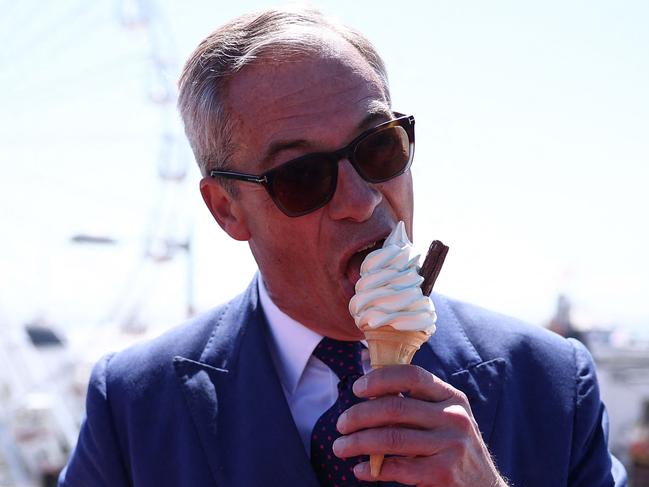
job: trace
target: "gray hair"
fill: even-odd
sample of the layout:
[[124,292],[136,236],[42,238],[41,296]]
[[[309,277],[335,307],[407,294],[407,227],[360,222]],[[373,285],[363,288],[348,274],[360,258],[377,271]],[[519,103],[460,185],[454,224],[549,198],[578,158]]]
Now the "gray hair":
[[206,176],[210,170],[227,167],[228,161],[234,150],[232,142],[232,125],[225,108],[228,81],[239,71],[263,54],[272,54],[278,59],[306,53],[322,52],[326,47],[318,32],[328,31],[340,36],[354,47],[370,65],[379,77],[383,91],[389,104],[389,88],[386,68],[381,58],[369,41],[359,32],[343,25],[313,9],[282,8],[244,15],[233,20],[219,28],[200,43],[188,60],[179,79],[179,90],[178,107],[185,126],[185,131],[202,174]]

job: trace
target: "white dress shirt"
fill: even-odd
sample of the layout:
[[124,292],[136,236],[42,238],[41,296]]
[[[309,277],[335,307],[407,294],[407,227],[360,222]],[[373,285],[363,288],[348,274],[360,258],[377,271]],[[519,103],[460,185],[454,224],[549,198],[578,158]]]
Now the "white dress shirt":
[[[312,429],[320,416],[333,405],[338,396],[337,386],[339,379],[330,368],[311,354],[323,337],[291,318],[278,308],[269,296],[261,277],[258,282],[261,306],[266,316],[270,330],[270,351],[288,404],[306,451],[310,456],[310,441]],[[365,372],[370,371],[369,353],[365,348],[362,353],[362,364]]]

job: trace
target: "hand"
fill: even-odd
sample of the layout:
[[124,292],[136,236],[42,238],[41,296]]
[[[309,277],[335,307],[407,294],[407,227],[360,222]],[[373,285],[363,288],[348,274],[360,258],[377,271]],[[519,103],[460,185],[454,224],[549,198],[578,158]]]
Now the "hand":
[[370,476],[369,461],[355,466],[354,473],[362,481],[394,481],[410,485],[433,487],[507,487],[506,483],[498,473],[480,433],[466,397],[463,393],[420,367],[412,365],[396,365],[374,370],[357,380],[353,386],[354,394],[362,398],[376,398],[352,406],[339,417],[337,427],[342,436],[333,443],[334,453],[341,458],[379,453],[399,456],[386,457],[378,479]]

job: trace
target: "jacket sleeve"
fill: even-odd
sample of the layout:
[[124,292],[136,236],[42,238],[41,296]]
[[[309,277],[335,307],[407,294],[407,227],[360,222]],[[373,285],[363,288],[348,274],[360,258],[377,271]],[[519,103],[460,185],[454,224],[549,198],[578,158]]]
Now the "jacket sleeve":
[[61,473],[58,483],[59,487],[85,487],[89,486],[104,487],[117,487],[130,485],[123,462],[117,437],[115,426],[112,420],[107,384],[107,370],[112,354],[100,360],[95,366],[90,378],[86,402],[86,416],[81,426],[77,444],[72,452],[67,465]]
[[576,379],[575,384],[575,414],[570,463],[569,487],[627,487],[627,476],[624,467],[608,450],[608,418],[605,407],[601,401],[594,363],[590,354],[580,342],[570,339],[571,344],[574,350]]

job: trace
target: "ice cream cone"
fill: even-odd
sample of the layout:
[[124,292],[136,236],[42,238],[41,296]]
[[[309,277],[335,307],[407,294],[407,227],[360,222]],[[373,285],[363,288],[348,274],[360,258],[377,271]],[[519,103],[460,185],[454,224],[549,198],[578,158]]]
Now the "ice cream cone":
[[412,358],[421,345],[428,340],[431,334],[425,331],[416,330],[410,331],[401,331],[387,325],[376,329],[372,329],[368,327],[362,330],[368,343],[371,365],[374,368],[378,368],[388,365],[403,364],[407,364],[411,363]]
[[[370,353],[371,367],[376,368],[399,364],[410,364],[415,353],[426,340],[436,331],[436,315],[433,303],[429,296],[448,249],[443,243],[436,241],[431,244],[423,266],[419,269],[417,265],[419,257],[411,257],[412,244],[407,235],[404,222],[400,221],[385,240],[381,248],[371,252],[364,258],[360,268],[360,277],[355,286],[355,294],[350,300],[349,309],[358,327],[364,333]],[[379,475],[384,458],[383,453],[370,456],[371,476],[376,479]]]
[[[376,329],[366,328],[362,330],[364,332],[370,354],[370,359],[372,368],[378,368],[389,365],[402,364],[410,364],[415,353],[423,343],[427,341],[431,334],[425,331],[400,331],[388,325]],[[379,475],[384,458],[384,454],[374,454],[370,456],[370,462],[371,476],[376,479]]]

